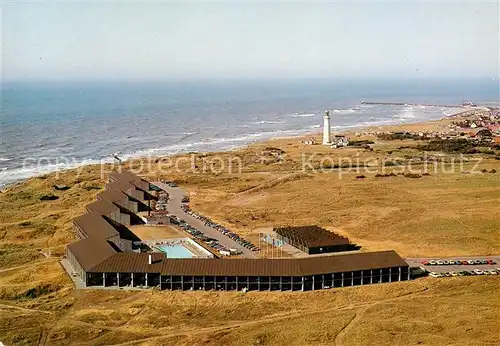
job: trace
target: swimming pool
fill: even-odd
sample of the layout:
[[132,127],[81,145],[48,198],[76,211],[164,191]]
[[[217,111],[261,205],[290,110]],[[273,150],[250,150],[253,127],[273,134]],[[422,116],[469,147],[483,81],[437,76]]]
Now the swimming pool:
[[167,258],[192,258],[194,257],[193,253],[181,244],[171,244],[167,245],[158,245],[157,247],[163,252],[167,255]]

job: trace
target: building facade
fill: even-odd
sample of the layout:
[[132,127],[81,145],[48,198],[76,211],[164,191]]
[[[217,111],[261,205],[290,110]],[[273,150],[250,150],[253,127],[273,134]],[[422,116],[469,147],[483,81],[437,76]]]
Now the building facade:
[[[162,253],[143,253],[133,251],[133,240],[128,229],[120,222],[123,205],[117,206],[117,200],[126,203],[124,196],[135,191],[141,191],[143,198],[152,198],[147,189],[149,183],[129,174],[113,175],[113,182],[107,185],[108,193],[102,193],[100,200],[87,208],[88,213],[78,217],[73,220],[76,235],[79,240],[67,246],[66,257],[72,268],[70,275],[80,277],[84,287],[130,287],[157,288],[167,290],[228,290],[285,291],[302,291],[409,280],[409,266],[395,251],[352,253],[333,256],[318,256],[302,258],[274,259],[236,259],[230,260],[207,258],[192,258],[184,259],[168,258]],[[347,239],[331,233],[316,226],[305,227],[313,232],[307,237],[295,237],[294,239],[311,249],[315,247],[338,246],[349,244]],[[118,192],[112,192],[119,187],[125,189]],[[293,231],[287,240],[292,241]],[[137,201],[144,204],[145,199]]]

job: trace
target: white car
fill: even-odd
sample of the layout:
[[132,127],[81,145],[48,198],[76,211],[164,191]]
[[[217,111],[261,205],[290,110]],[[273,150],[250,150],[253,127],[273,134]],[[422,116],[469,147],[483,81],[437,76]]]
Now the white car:
[[437,265],[444,265],[444,261],[439,260],[435,262],[437,262]]
[[434,260],[430,260],[429,263],[431,265],[436,265],[437,263],[438,262]]
[[490,274],[494,275],[498,275],[498,272],[494,269],[490,269],[489,272]]
[[469,265],[474,265],[475,263],[475,261],[473,260],[469,260],[467,261]]
[[457,263],[455,261],[451,260],[449,262],[450,265],[454,265]]
[[438,278],[442,277],[443,275],[439,273],[434,272],[430,272],[429,274],[431,277]]
[[444,265],[448,265],[451,263],[447,260],[444,260],[443,263]]
[[475,269],[474,272],[476,275],[481,275],[485,273],[483,271],[479,269]]
[[457,272],[451,272],[451,276],[455,277],[460,275],[459,274],[458,272]]

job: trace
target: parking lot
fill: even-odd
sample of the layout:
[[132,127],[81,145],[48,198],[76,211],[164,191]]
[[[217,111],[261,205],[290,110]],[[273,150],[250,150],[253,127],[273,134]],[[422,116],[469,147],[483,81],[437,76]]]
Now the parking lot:
[[186,213],[190,215],[203,222],[207,226],[211,227],[215,229],[219,232],[232,239],[244,247],[253,251],[259,251],[258,247],[253,244],[249,241],[245,239],[221,225],[214,222],[208,218],[203,216],[200,214],[191,210],[186,206],[183,205],[182,208]]
[[258,258],[258,252],[254,251],[242,245],[242,243],[230,237],[213,227],[210,227],[205,220],[201,219],[197,215],[193,216],[186,212],[188,210],[183,207],[183,200],[185,201],[186,193],[181,189],[177,187],[173,187],[161,182],[152,183],[164,190],[169,194],[169,198],[167,202],[167,208],[169,213],[175,215],[181,220],[186,221],[182,224],[186,230],[195,230],[207,238],[215,239],[218,244],[222,245],[224,249],[235,249],[241,252],[242,257],[251,258]]
[[429,258],[407,258],[406,261],[412,267],[419,267],[425,270],[432,276],[440,277],[441,276],[484,275],[496,275],[500,274],[500,256],[475,256],[471,257]]

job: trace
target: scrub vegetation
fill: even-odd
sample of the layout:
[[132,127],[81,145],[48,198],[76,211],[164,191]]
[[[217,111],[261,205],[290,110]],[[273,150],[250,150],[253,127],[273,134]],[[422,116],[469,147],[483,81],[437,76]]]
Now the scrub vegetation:
[[[495,276],[420,279],[409,282],[363,286],[321,291],[281,293],[120,291],[114,290],[76,290],[59,263],[66,245],[74,240],[71,220],[84,212],[85,205],[92,202],[105,183],[100,174],[101,166],[86,166],[79,175],[71,171],[34,178],[5,190],[0,195],[0,340],[6,344],[87,345],[121,344],[126,345],[283,345],[358,345],[381,344],[472,345],[499,344],[498,325],[500,279]],[[194,154],[196,166],[189,160],[160,174],[155,171],[166,159],[156,159],[144,174],[150,181],[161,178],[175,181],[190,193],[190,207],[257,243],[257,232],[273,227],[316,224],[344,235],[367,251],[394,249],[403,257],[490,255],[500,253],[498,208],[500,197],[500,161],[484,155],[471,154],[463,165],[451,169],[454,153],[437,153],[444,163],[438,169],[420,160],[419,140],[405,139],[395,142],[369,136],[358,140],[374,141],[369,151],[361,147],[338,149],[300,143],[301,138],[283,139],[253,145],[233,152]],[[314,155],[312,162],[320,164],[322,159],[372,160],[364,166],[331,166],[319,171],[304,167],[303,155]],[[241,163],[241,171],[230,173],[224,170],[202,171],[209,164],[216,165],[236,157]],[[390,158],[399,165],[381,166]],[[279,154],[261,155],[268,148]],[[377,174],[391,174],[389,178],[376,178]],[[125,163],[125,168],[141,165],[136,163]],[[407,174],[419,174],[419,179]],[[40,198],[47,195],[59,198]]]

